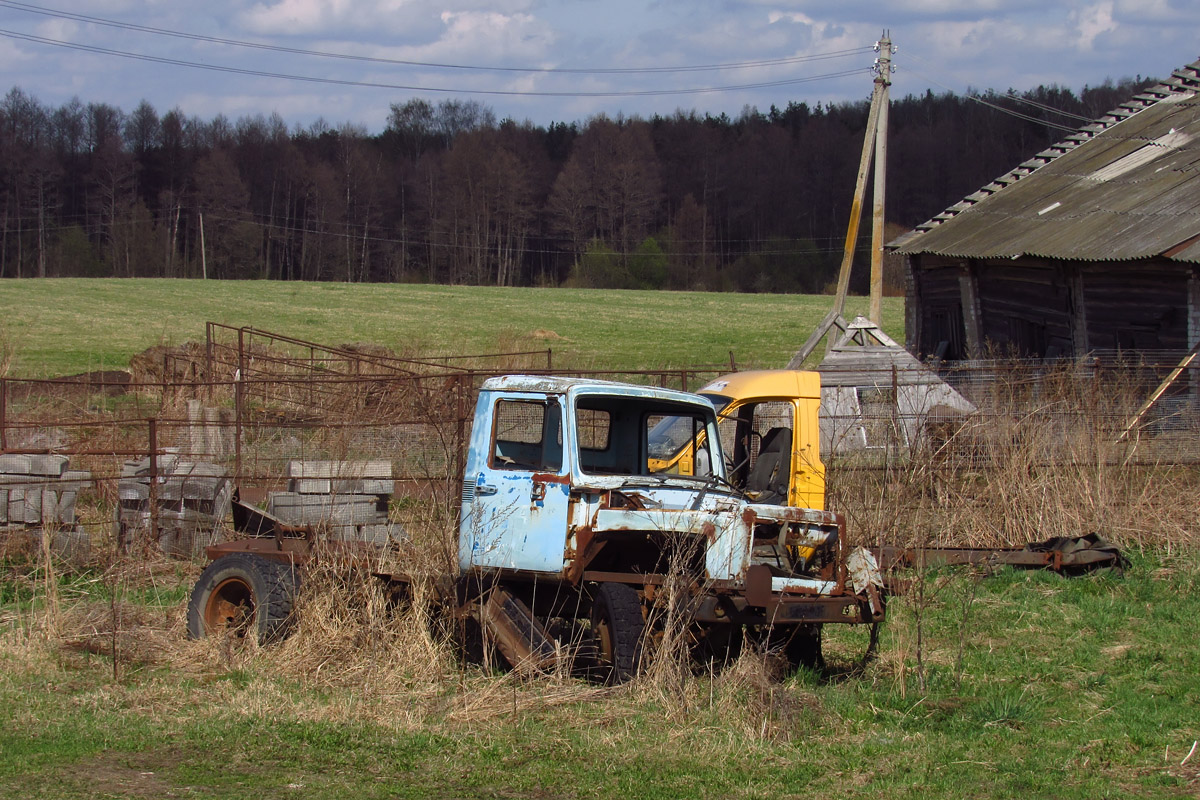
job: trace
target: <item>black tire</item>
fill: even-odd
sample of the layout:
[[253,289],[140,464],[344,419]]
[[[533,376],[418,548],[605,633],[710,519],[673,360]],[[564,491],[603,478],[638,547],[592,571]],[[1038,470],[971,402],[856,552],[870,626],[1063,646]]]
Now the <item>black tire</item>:
[[822,651],[821,636],[822,625],[817,624],[813,625],[799,625],[787,632],[788,636],[784,650],[789,666],[793,670],[800,668],[804,668],[818,672],[824,672],[825,664]]
[[252,636],[261,644],[267,644],[285,637],[291,625],[294,602],[299,583],[299,574],[295,566],[248,553],[235,553],[222,556],[209,564],[195,584],[188,607],[188,638],[197,639],[220,633],[227,633],[240,637]]
[[601,583],[597,588],[592,605],[591,622],[599,666],[599,676],[606,683],[615,685],[628,681],[637,674],[641,666],[643,637],[645,629],[641,603],[636,590],[629,585],[617,583]]

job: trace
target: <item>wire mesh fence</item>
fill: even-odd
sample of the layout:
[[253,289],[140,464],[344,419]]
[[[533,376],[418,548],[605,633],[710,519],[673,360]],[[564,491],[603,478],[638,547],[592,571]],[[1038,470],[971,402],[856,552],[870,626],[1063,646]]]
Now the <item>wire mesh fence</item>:
[[[101,375],[73,380],[0,380],[0,524],[8,534],[6,546],[34,546],[46,530],[68,554],[106,548],[152,548],[189,556],[229,535],[228,514],[235,493],[280,511],[285,493],[295,508],[320,507],[363,538],[388,537],[410,509],[436,507],[449,519],[455,511],[477,388],[530,354],[503,354],[496,365],[425,363],[385,368],[384,362],[336,360],[327,352],[307,360],[253,356],[256,338],[240,334],[236,359],[198,348],[193,362],[178,357],[150,382]],[[941,375],[969,404],[969,410],[900,402],[906,382],[896,369],[882,370],[852,389],[857,406],[825,402],[821,449],[830,474],[830,505],[849,511],[868,502],[868,486],[895,515],[928,511],[948,477],[970,474],[975,482],[997,481],[1014,469],[1105,468],[1111,472],[1194,464],[1200,457],[1195,371],[1184,372],[1153,408],[1137,418],[1139,408],[1170,366],[1097,360],[1086,364],[1050,365],[1021,362],[989,362],[955,366]],[[726,367],[583,374],[695,390]],[[914,484],[895,492],[895,475],[901,472]],[[884,528],[874,516],[862,512],[859,524]]]

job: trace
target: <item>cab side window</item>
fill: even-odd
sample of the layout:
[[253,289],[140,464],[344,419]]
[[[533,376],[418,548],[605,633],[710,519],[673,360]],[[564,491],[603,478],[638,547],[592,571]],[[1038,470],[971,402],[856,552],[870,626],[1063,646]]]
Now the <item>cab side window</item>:
[[498,469],[559,472],[562,465],[561,413],[557,403],[531,401],[499,400],[495,406],[491,466]]

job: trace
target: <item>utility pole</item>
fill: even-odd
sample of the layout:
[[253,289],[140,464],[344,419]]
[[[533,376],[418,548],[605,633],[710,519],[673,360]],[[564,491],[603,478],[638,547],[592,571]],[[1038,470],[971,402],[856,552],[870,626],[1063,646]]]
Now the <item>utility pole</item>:
[[202,212],[199,212],[199,224],[200,244],[202,268],[202,279],[207,279],[207,272],[204,231],[203,216]]
[[886,160],[890,77],[892,71],[891,56],[894,51],[890,38],[890,32],[885,30],[881,39],[876,45],[879,55],[875,65],[875,93],[880,95],[875,141],[872,242],[870,282],[869,319],[881,326],[881,302],[883,287],[883,260],[885,209]]
[[[886,136],[888,121],[888,98],[892,72],[891,57],[896,50],[890,39],[890,32],[885,30],[875,49],[880,55],[876,60],[874,86],[853,197],[833,308],[801,348],[788,363],[787,369],[799,369],[833,327],[845,331],[848,326],[843,316],[855,248],[864,205],[867,180],[874,158],[875,170],[869,317],[876,325],[881,325],[884,189],[886,174]],[[834,346],[835,336],[830,335],[827,341],[827,352]]]

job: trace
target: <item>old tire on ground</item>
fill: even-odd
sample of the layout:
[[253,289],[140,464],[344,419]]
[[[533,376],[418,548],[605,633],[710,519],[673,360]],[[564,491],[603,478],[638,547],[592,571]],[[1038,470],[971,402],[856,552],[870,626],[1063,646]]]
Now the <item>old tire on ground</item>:
[[299,582],[299,575],[295,566],[248,553],[235,553],[222,556],[209,564],[195,584],[188,607],[188,636],[194,639],[225,632],[241,637],[252,636],[261,644],[267,644],[285,636],[291,623],[294,600]]
[[636,590],[629,585],[617,583],[603,583],[598,586],[593,600],[591,622],[600,670],[599,675],[606,683],[617,684],[624,683],[636,675],[641,665],[643,636],[645,628],[641,604]]

